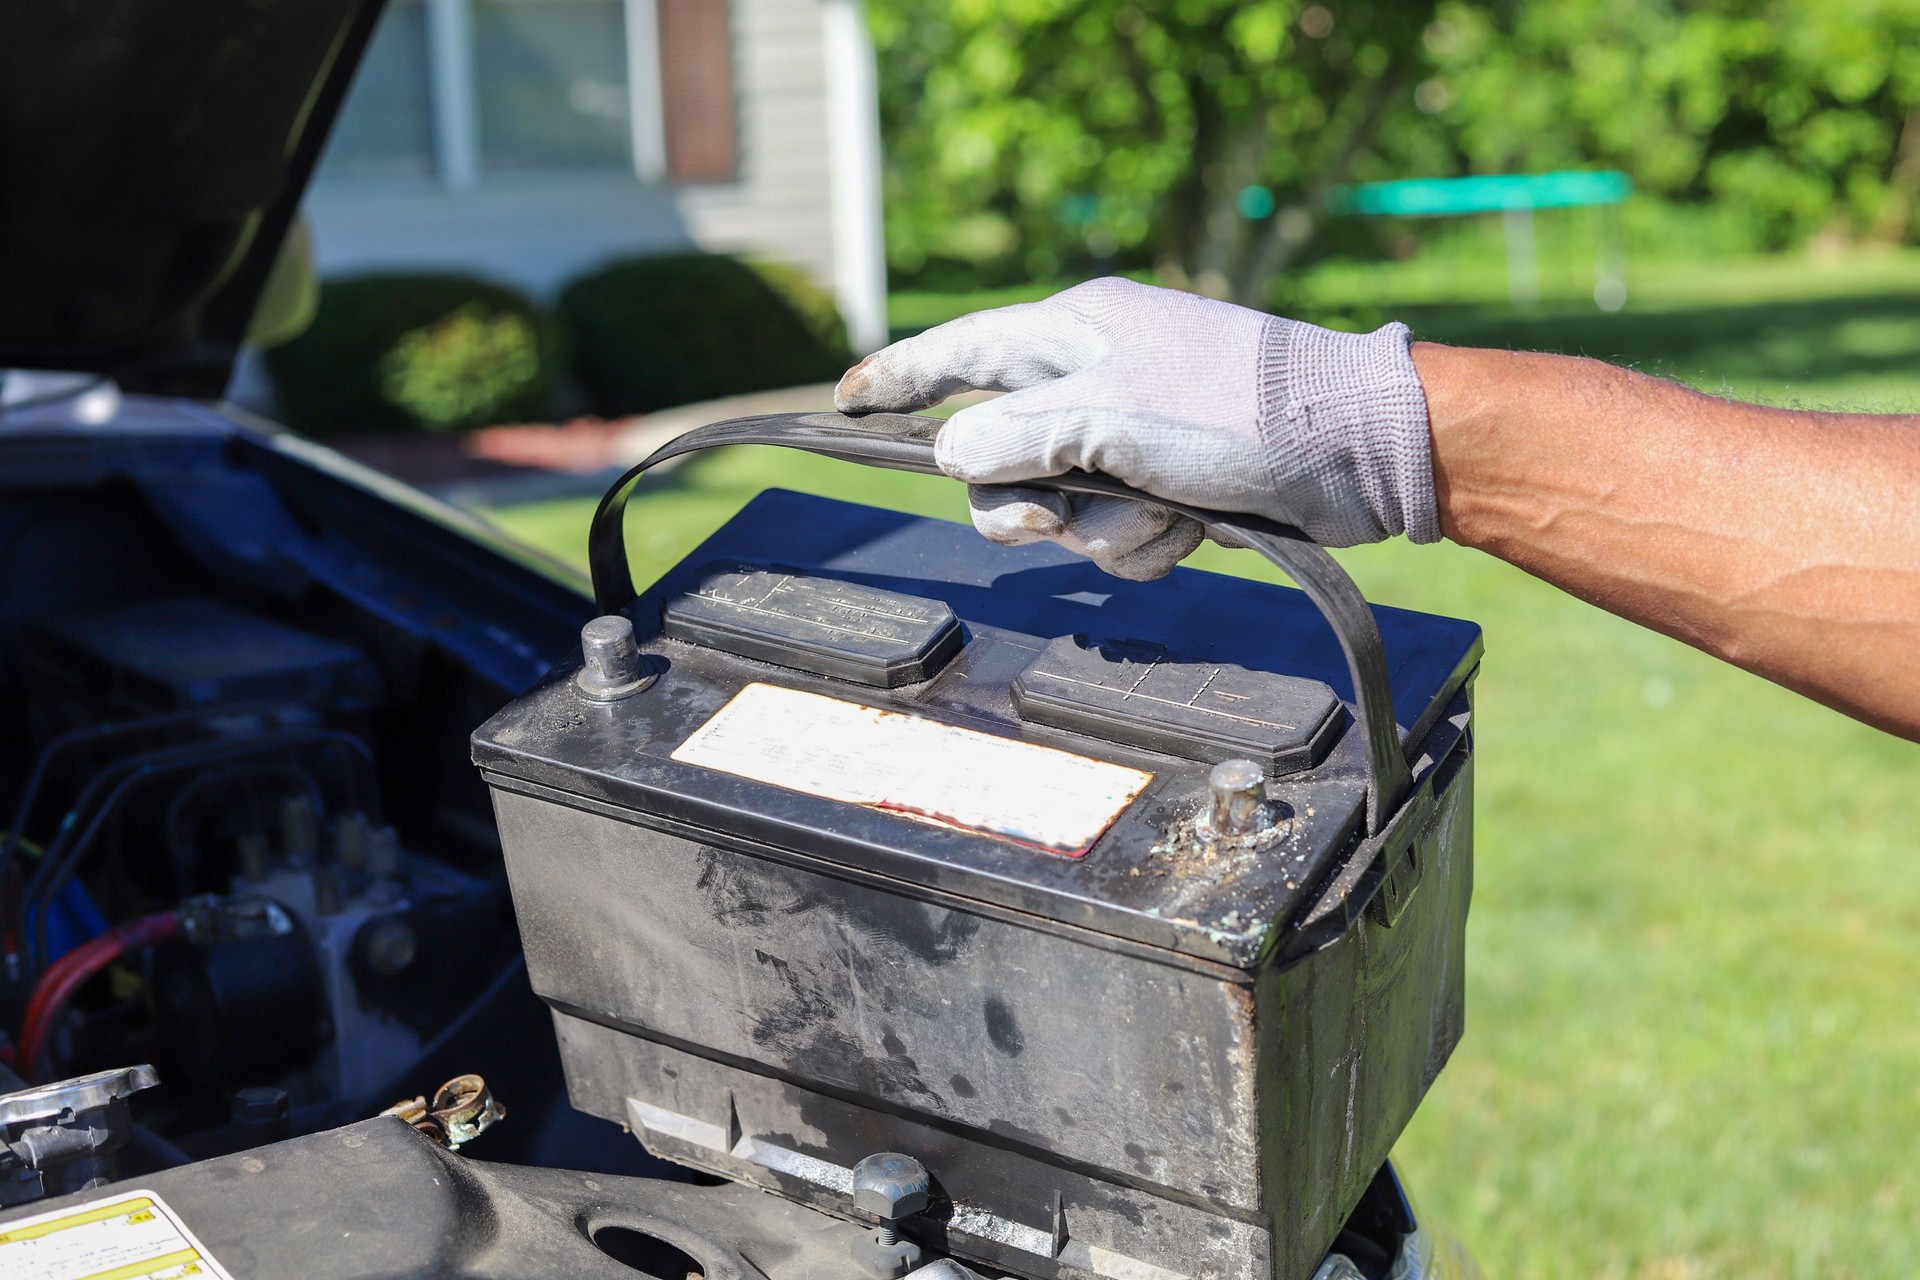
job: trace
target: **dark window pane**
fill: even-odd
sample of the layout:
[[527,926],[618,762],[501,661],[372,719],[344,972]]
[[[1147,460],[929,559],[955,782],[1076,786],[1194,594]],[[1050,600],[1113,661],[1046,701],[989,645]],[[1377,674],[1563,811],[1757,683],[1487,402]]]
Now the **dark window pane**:
[[319,170],[320,179],[423,175],[432,173],[433,159],[425,11],[419,0],[396,0],[380,21],[336,124]]
[[617,168],[630,164],[630,131],[623,4],[618,0],[476,0],[473,13],[482,162],[487,169],[572,168]]

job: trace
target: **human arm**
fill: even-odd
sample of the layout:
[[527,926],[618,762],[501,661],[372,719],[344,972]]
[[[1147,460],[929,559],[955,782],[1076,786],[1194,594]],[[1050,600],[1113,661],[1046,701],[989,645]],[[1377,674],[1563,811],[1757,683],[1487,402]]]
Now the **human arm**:
[[975,524],[1000,542],[1058,540],[1128,578],[1162,574],[1200,542],[1198,527],[1116,499],[1067,500],[1018,487],[1017,481],[1078,466],[1106,471],[1158,495],[1286,520],[1332,546],[1407,534],[1422,542],[1444,535],[1502,557],[1568,591],[1893,732],[1920,739],[1920,421],[1902,417],[1805,413],[1736,404],[1592,360],[1412,344],[1400,326],[1349,336],[1124,281],[1098,281],[1040,303],[967,317],[872,356],[844,377],[837,399],[849,411],[919,408],[967,386],[1014,392],[956,415],[939,440],[942,468],[972,483]]
[[1411,354],[1427,397],[1439,524],[1449,539],[1496,555],[1595,605],[1678,639],[1890,732],[1920,740],[1920,420],[1910,416],[1824,413],[1746,405],[1586,358],[1413,344]]

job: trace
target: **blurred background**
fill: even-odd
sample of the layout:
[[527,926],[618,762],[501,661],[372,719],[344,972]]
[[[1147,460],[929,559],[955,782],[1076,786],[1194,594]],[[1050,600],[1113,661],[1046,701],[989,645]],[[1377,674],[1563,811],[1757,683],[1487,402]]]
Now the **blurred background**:
[[[838,372],[859,353],[957,315],[1117,272],[1349,329],[1403,318],[1425,339],[1585,353],[1765,403],[1880,411],[1920,410],[1920,4],[1912,0],[1605,0],[1304,3],[1280,0],[393,0],[310,195],[305,216],[325,283],[305,334],[248,358],[233,393],[303,430],[481,511],[523,539],[580,563],[593,499],[616,470],[683,428],[748,410],[823,408]],[[1920,1023],[1911,1010],[1920,982],[1920,752],[1555,593],[1503,564],[1460,548],[1393,545],[1341,554],[1374,600],[1476,619],[1485,627],[1477,893],[1471,927],[1469,1033],[1398,1152],[1422,1208],[1455,1228],[1493,1275],[1615,1278],[1912,1275],[1920,1248]],[[712,456],[648,482],[630,541],[645,581],[772,483],[962,519],[956,485],[749,450]],[[1207,548],[1203,568],[1260,574],[1243,554]]]

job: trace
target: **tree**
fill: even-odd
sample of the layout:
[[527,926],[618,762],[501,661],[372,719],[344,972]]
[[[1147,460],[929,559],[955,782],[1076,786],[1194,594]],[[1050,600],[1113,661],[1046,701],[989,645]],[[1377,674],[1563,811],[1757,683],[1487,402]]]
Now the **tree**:
[[1617,166],[1670,205],[1708,210],[1699,225],[1734,249],[1786,248],[1816,236],[1913,240],[1920,211],[1920,0],[1439,0],[1250,0],[869,0],[882,59],[882,107],[889,149],[888,236],[894,266],[910,273],[945,256],[1012,278],[1040,278],[1092,261],[1154,265],[1163,280],[1257,305],[1279,300],[1273,285],[1285,268],[1374,234],[1347,223],[1328,236],[1322,197],[1335,182],[1387,178]]
[[1428,36],[1438,98],[1446,103],[1436,120],[1465,168],[1485,172],[1612,166],[1627,169],[1641,189],[1684,203],[1709,204],[1739,215],[1755,247],[1784,248],[1817,233],[1902,240],[1911,236],[1920,188],[1920,3],[1915,0],[1556,0],[1551,5],[1448,0]]
[[1408,101],[1433,0],[1241,0],[954,0],[870,0],[882,71],[882,114],[888,140],[889,249],[896,266],[911,271],[940,256],[1018,264],[1019,276],[1048,276],[1076,258],[1146,257],[1165,280],[1254,305],[1266,302],[1275,273],[1298,261],[1322,229],[1325,191],[1353,174],[1378,145],[1384,124]]

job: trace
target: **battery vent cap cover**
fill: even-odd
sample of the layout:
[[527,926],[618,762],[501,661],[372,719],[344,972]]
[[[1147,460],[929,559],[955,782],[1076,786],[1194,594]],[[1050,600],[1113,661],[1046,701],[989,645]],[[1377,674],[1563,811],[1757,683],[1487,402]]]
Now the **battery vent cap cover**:
[[1181,656],[1151,642],[1097,640],[1077,635],[1054,638],[1012,683],[1013,700],[1023,720],[1211,764],[1242,757],[1257,762],[1270,776],[1298,772],[1322,761],[1349,721],[1345,707],[1325,682]]
[[932,679],[959,651],[964,640],[959,622],[947,603],[852,583],[784,567],[731,562],[703,566],[693,588],[668,600],[663,607],[663,631],[667,636],[746,657],[872,687],[893,688]]

